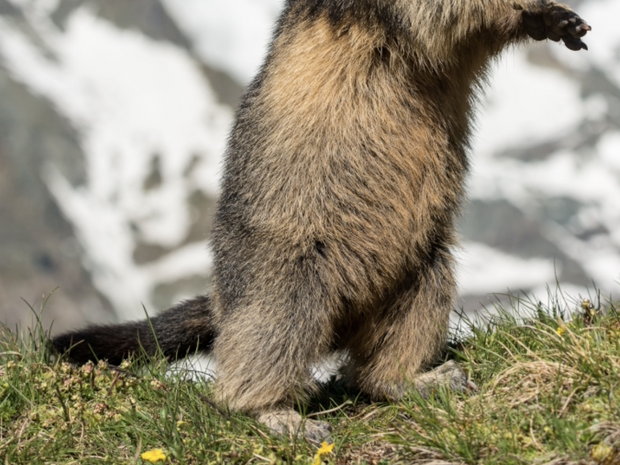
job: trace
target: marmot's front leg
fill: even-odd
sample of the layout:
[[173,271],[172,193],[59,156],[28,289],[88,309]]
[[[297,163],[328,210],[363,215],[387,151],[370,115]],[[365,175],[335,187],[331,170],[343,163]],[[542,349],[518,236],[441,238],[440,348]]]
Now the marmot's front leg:
[[587,46],[580,38],[586,35],[592,29],[587,23],[567,6],[553,2],[547,2],[538,9],[523,10],[523,23],[525,31],[529,36],[536,40],[542,40],[549,39],[557,42],[561,40],[565,43],[566,47],[572,50],[577,51],[582,49],[587,50]]

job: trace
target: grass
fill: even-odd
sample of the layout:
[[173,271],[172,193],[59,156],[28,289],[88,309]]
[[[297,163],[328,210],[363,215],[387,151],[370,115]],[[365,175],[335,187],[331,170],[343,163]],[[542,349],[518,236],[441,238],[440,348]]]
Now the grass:
[[[440,389],[427,401],[413,393],[399,403],[371,403],[332,380],[306,408],[306,414],[331,422],[336,446],[332,453],[320,456],[328,463],[406,464],[620,464],[620,317],[614,305],[583,301],[571,304],[554,297],[547,305],[513,299],[509,308],[496,308],[494,316],[452,332],[460,341],[451,352],[480,388],[476,393],[459,394]],[[116,369],[102,362],[79,367],[55,359],[46,348],[46,334],[39,322],[24,338],[5,327],[0,328],[0,464],[39,464],[142,463],[142,453],[160,448],[167,457],[166,463],[193,464],[224,463],[286,463],[313,464],[319,447],[298,437],[276,437],[248,417],[229,412],[213,403],[212,384],[206,380],[191,381],[183,371],[170,373],[163,362],[139,360]]]

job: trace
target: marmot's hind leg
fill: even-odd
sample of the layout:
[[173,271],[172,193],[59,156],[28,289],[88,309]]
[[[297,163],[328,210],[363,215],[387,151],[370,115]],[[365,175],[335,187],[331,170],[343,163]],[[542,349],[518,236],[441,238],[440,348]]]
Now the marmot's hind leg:
[[432,372],[427,376],[419,374],[436,362],[446,345],[447,331],[455,287],[452,265],[452,257],[448,251],[441,250],[437,252],[433,261],[422,268],[411,286],[400,293],[383,312],[364,322],[357,334],[349,341],[350,365],[344,368],[344,374],[365,393],[378,400],[387,398],[396,400],[402,397],[408,389],[417,388],[424,395],[432,385],[447,382],[448,386],[458,390],[467,389],[467,378],[454,363]]
[[332,299],[326,292],[316,273],[310,272],[297,262],[292,261],[284,265],[277,277],[266,277],[248,293],[252,298],[252,302],[229,309],[222,309],[224,323],[213,348],[218,370],[216,384],[218,396],[234,410],[253,414],[275,432],[297,434],[301,427],[308,439],[315,439],[329,430],[328,426],[319,422],[309,422],[304,425],[299,414],[293,411],[293,406],[303,402],[316,386],[311,370],[327,355],[333,338],[332,317],[336,313]]

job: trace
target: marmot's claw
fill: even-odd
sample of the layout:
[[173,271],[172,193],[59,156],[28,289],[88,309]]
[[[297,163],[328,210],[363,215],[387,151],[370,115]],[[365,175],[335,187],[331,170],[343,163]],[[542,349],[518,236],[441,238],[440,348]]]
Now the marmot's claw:
[[561,40],[565,43],[566,47],[575,51],[588,49],[585,43],[579,39],[593,29],[580,17],[566,6],[553,3],[537,11],[523,11],[523,23],[526,33],[535,40],[541,40],[548,39],[557,42]]
[[579,38],[584,36],[593,29],[588,24],[584,22],[580,24],[573,26],[568,29],[570,34],[575,38]]
[[588,50],[587,46],[584,42],[577,38],[571,38],[573,37],[569,38],[563,38],[563,40],[567,48],[574,51],[584,50]]

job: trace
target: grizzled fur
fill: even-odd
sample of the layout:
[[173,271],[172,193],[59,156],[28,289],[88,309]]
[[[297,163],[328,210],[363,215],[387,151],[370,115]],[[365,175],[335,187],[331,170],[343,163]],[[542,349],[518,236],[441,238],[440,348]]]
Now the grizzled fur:
[[[347,376],[372,398],[398,398],[407,382],[435,361],[445,342],[449,315],[455,293],[454,262],[451,251],[456,244],[455,222],[463,199],[474,101],[493,58],[508,46],[531,38],[561,40],[573,51],[586,47],[580,39],[590,28],[575,13],[551,0],[288,0],[265,63],[242,101],[230,139],[213,234],[215,280],[212,296],[195,298],[152,319],[152,325],[165,354],[171,357],[199,348],[213,351],[218,364],[218,388],[221,396],[232,408],[260,415],[289,407],[313,386],[311,368],[336,349],[348,353]],[[116,362],[142,346],[151,353],[156,347],[147,322],[92,328],[53,340],[60,351],[82,340],[69,354],[80,363],[95,355]]]

